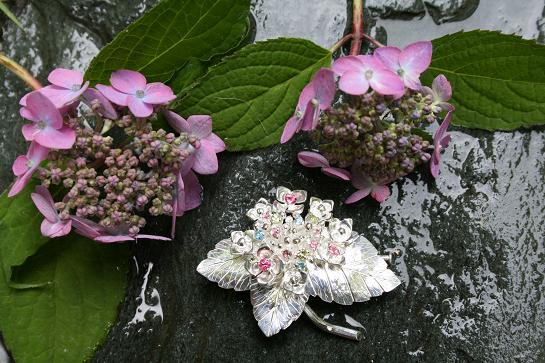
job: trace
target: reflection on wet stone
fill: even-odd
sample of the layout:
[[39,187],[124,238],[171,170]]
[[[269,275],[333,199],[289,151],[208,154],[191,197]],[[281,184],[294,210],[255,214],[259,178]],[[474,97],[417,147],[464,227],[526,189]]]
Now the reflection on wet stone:
[[[118,319],[95,357],[96,362],[144,361],[208,361],[221,359],[246,363],[265,356],[284,361],[350,361],[480,361],[495,362],[514,361],[537,362],[545,360],[545,282],[544,220],[545,128],[508,133],[493,133],[456,129],[452,132],[453,142],[446,151],[439,180],[432,180],[427,169],[392,184],[392,197],[381,205],[369,200],[350,207],[339,203],[351,193],[351,187],[298,164],[295,156],[300,149],[312,146],[303,135],[286,145],[248,153],[223,153],[218,176],[204,177],[205,195],[203,206],[180,219],[176,241],[171,243],[145,242],[132,246],[137,261],[146,261],[130,273],[128,290]],[[250,225],[244,214],[260,196],[272,198],[275,186],[307,189],[311,195],[336,200],[335,215],[354,219],[354,229],[362,232],[383,253],[398,248],[404,252],[393,265],[403,284],[395,291],[366,303],[342,306],[311,299],[310,304],[320,317],[329,315],[334,323],[346,325],[355,321],[364,326],[364,341],[359,344],[333,337],[316,329],[304,316],[288,330],[266,339],[255,323],[248,294],[219,289],[194,271],[200,259],[231,230],[244,230]],[[94,54],[119,30],[153,3],[129,0],[88,2],[88,0],[31,2],[19,15],[30,33],[26,37],[10,23],[3,26],[2,50],[44,79],[53,66],[85,68]],[[535,19],[543,10],[542,0],[523,2],[483,0],[473,15],[463,22],[440,23],[461,18],[457,14],[472,6],[470,1],[425,1],[429,14],[409,21],[390,20],[404,18],[401,13],[420,14],[419,5],[403,10],[391,6],[422,2],[375,1],[377,15],[389,13],[387,20],[379,19],[371,32],[383,31],[397,45],[477,26],[516,31],[530,38],[539,36]],[[258,40],[282,35],[309,38],[328,48],[343,33],[346,25],[346,1],[315,0],[310,8],[289,0],[253,0]],[[17,79],[0,68],[0,111],[5,117],[0,133],[0,187],[5,188],[11,180],[11,161],[26,148],[19,132],[18,100],[25,88]],[[145,299],[150,306],[160,301],[163,320],[149,316],[132,323],[141,300],[143,280],[147,274]],[[526,13],[516,13],[529,8],[539,10]],[[493,18],[499,8],[503,18]]]
[[436,24],[465,20],[473,14],[479,5],[479,0],[423,0],[430,15]]

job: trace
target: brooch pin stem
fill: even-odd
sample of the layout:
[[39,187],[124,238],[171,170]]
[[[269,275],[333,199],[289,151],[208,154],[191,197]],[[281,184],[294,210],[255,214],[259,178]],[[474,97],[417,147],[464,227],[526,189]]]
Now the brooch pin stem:
[[317,315],[312,308],[305,304],[304,310],[305,314],[309,317],[312,322],[322,330],[335,335],[352,340],[361,341],[363,336],[361,331],[340,326],[332,324],[324,320]]

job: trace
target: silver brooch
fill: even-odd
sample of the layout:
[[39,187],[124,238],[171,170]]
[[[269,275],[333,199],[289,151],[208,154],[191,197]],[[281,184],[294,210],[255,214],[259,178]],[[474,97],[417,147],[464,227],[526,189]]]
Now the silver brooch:
[[317,316],[306,304],[310,296],[319,296],[323,301],[349,305],[355,302],[363,302],[392,290],[400,284],[400,280],[388,267],[387,262],[392,256],[380,256],[374,246],[365,238],[352,230],[352,220],[332,218],[333,201],[311,197],[307,215],[302,215],[307,197],[307,191],[278,187],[275,200],[272,204],[262,197],[246,215],[254,221],[254,229],[245,231],[233,231],[229,239],[221,240],[197,267],[198,272],[221,287],[243,291],[250,290],[254,316],[265,336],[271,336],[286,328],[304,312],[319,327],[331,333],[355,340],[361,340],[361,331],[330,324]]

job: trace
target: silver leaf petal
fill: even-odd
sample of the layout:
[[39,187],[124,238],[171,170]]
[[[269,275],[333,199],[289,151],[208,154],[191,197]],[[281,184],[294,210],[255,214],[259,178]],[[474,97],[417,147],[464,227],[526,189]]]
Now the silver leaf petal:
[[364,237],[356,235],[349,241],[344,254],[345,258],[342,264],[332,264],[320,259],[308,264],[308,279],[306,289],[307,293],[313,296],[318,296],[326,302],[334,301],[341,304],[349,305],[355,302],[362,302],[386,292],[391,291],[401,283],[392,271],[388,269],[387,263],[380,257],[375,247]]
[[255,318],[258,322],[258,325],[266,336],[271,336],[286,328],[302,314],[305,304],[309,297],[307,293],[299,295],[277,286],[269,287],[261,285],[254,281],[251,287],[251,299]]
[[232,288],[238,291],[245,291],[250,289],[251,281],[251,274],[246,270],[245,265],[246,257],[243,255],[236,255],[232,254],[230,249],[232,242],[230,239],[225,239],[216,244],[215,249],[208,252],[207,259],[203,260],[197,267],[197,271],[211,281],[217,282],[220,287],[225,288]]

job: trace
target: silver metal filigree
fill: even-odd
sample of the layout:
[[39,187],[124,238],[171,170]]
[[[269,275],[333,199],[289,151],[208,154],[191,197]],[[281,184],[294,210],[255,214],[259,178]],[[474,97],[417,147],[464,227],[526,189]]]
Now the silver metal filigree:
[[246,215],[254,221],[254,229],[246,231],[233,231],[230,239],[220,241],[198,266],[197,271],[223,288],[232,288],[238,291],[250,290],[254,314],[259,326],[266,336],[271,336],[286,328],[304,312],[321,328],[338,335],[358,340],[362,337],[359,332],[346,328],[333,326],[319,318],[306,304],[309,296],[316,296],[327,302],[349,305],[355,302],[362,302],[390,291],[399,285],[400,281],[388,267],[385,256],[380,256],[374,246],[365,238],[352,230],[352,220],[332,218],[333,201],[311,197],[309,212],[304,218],[302,214],[307,197],[307,191],[278,187],[273,204],[262,197]]

